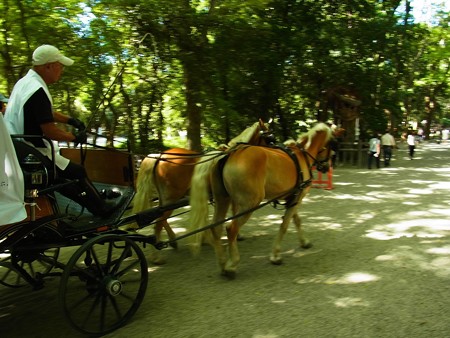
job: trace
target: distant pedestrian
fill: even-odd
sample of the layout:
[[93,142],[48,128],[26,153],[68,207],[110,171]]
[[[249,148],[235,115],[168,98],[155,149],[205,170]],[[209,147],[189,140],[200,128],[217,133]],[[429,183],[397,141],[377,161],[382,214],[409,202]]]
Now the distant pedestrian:
[[407,142],[409,150],[409,156],[411,160],[413,159],[415,150],[416,140],[416,133],[412,130],[411,129],[408,133],[407,138]]
[[443,131],[442,129],[442,141],[443,143],[447,143],[448,139],[449,139],[449,135],[450,131],[448,129],[444,129]]
[[389,130],[386,130],[385,134],[381,137],[381,143],[383,150],[384,159],[384,163],[385,167],[389,166],[392,157],[392,153],[393,149],[396,145],[394,137],[391,135]]
[[380,146],[381,142],[376,132],[369,141],[368,162],[368,169],[371,169],[373,159],[375,159],[376,164],[377,168],[380,168]]

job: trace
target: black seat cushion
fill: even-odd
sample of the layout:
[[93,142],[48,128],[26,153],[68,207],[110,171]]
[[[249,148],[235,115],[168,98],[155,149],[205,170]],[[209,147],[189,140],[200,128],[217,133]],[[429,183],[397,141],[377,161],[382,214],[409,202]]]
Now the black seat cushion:
[[56,179],[56,172],[55,165],[51,160],[36,149],[20,140],[12,138],[18,160],[23,172],[25,184],[25,189],[43,189],[54,183]]

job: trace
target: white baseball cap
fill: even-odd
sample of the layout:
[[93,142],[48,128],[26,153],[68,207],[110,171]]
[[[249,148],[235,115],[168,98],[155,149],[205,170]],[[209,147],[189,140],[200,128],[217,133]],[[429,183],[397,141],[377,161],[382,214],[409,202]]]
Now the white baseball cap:
[[59,62],[65,66],[71,66],[74,62],[73,60],[65,56],[55,47],[51,45],[42,45],[35,50],[32,57],[33,61],[33,65],[43,65],[49,63],[55,62]]

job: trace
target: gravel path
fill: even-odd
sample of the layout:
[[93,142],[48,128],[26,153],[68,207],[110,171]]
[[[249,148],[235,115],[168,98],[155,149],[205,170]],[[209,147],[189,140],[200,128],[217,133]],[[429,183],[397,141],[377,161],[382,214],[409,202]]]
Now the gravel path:
[[[169,337],[262,338],[295,337],[450,337],[450,198],[450,145],[424,144],[417,149],[415,159],[409,161],[405,145],[395,152],[392,167],[371,170],[339,167],[334,171],[334,190],[313,189],[304,202],[301,212],[305,230],[315,246],[307,250],[298,250],[293,226],[284,239],[284,265],[272,266],[268,259],[270,247],[283,212],[267,206],[255,213],[241,231],[247,240],[240,242],[241,262],[235,281],[220,278],[211,247],[204,247],[199,257],[193,258],[182,241],[178,250],[167,249],[163,251],[168,263],[162,266],[152,266],[146,298],[131,323],[106,337],[144,337],[165,338]],[[48,280],[43,290],[33,292],[26,287],[19,290],[0,287],[0,337],[80,337],[66,324],[58,307],[57,294],[59,279]],[[184,231],[187,215],[172,219],[172,225],[180,232]]]

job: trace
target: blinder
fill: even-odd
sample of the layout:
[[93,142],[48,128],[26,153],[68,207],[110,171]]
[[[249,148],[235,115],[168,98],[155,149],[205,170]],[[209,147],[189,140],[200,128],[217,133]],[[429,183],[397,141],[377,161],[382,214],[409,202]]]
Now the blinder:
[[265,143],[268,145],[272,145],[276,144],[276,139],[273,133],[268,130],[262,130],[259,132],[262,139],[264,139]]
[[[320,150],[318,154],[314,160],[314,165],[319,172],[325,173],[329,171],[330,167],[329,162],[330,164],[331,152],[331,148],[329,145]],[[319,159],[319,155],[326,151],[326,157],[322,159]]]

